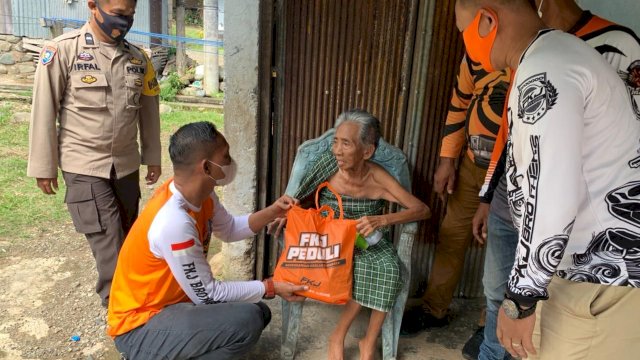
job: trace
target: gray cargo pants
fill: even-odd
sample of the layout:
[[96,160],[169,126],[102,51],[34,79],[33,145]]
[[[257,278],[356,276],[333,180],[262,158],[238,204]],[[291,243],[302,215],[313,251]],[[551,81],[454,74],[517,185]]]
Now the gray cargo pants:
[[77,232],[84,234],[89,244],[96,262],[98,277],[96,285],[96,291],[100,296],[103,306],[107,306],[111,284],[117,261],[118,255],[127,234],[137,217],[140,196],[139,177],[139,171],[134,172],[119,179],[115,179],[115,171],[112,170],[110,179],[64,172],[63,177],[67,188],[65,196],[65,201]]
[[271,315],[269,307],[261,302],[256,304],[246,303],[224,303],[204,305],[196,305],[192,303],[179,303],[167,307],[153,317],[145,324],[115,338],[115,346],[127,360],[151,360],[196,359],[200,360],[211,359],[220,360],[235,359],[249,351],[258,340],[263,330],[270,323]]

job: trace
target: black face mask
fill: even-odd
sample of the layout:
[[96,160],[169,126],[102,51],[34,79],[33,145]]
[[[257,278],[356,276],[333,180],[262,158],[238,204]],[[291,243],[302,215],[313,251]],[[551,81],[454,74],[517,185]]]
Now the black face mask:
[[[114,15],[110,15],[103,11],[100,6],[98,1],[96,1],[96,5],[104,21],[105,22],[99,22],[96,17],[96,22],[100,28],[106,35],[117,43],[119,43],[123,41],[126,35],[132,26],[134,20],[133,16]],[[120,34],[117,36],[113,36],[113,31],[118,30]]]

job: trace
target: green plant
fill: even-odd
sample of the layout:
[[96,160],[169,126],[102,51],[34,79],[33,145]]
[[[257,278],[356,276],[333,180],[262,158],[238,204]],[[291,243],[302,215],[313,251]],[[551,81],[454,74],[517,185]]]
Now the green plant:
[[203,24],[203,19],[202,12],[198,9],[186,9],[185,12],[185,24],[189,25],[193,25],[202,26]]
[[160,84],[160,99],[163,101],[175,101],[177,93],[184,87],[180,80],[180,78],[176,72],[173,72],[167,76]]

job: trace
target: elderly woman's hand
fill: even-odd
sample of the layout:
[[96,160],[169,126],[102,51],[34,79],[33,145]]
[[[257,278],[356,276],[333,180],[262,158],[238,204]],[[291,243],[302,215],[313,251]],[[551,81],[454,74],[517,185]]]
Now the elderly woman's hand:
[[384,215],[379,216],[365,216],[357,220],[356,227],[357,231],[364,236],[368,236],[372,233],[377,229],[388,224]]
[[272,236],[277,237],[281,234],[282,230],[286,224],[287,219],[285,218],[287,217],[280,217],[282,218],[277,218],[267,225],[267,233]]

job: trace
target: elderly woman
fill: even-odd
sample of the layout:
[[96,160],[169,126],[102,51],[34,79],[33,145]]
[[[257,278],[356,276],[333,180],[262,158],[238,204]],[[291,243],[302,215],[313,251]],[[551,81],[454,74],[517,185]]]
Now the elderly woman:
[[[347,303],[339,321],[329,340],[329,359],[343,359],[344,339],[351,324],[363,306],[372,309],[369,325],[366,335],[359,343],[361,359],[374,359],[376,341],[386,315],[392,308],[402,282],[398,256],[389,237],[389,226],[425,219],[430,216],[430,210],[424,203],[403,188],[400,183],[380,166],[370,161],[374,154],[380,137],[380,122],[366,111],[353,110],[342,113],[336,121],[336,128],[332,149],[321,157],[302,181],[299,191],[293,196],[301,200],[314,193],[319,184],[326,181],[341,195],[345,218],[357,219],[357,231],[366,237],[370,246],[366,250],[356,249],[354,257],[354,273],[352,299]],[[330,205],[339,215],[336,197],[326,188],[320,191],[320,205]],[[384,210],[389,202],[396,203],[407,209],[399,212],[384,214]]]

